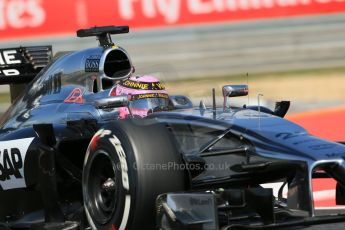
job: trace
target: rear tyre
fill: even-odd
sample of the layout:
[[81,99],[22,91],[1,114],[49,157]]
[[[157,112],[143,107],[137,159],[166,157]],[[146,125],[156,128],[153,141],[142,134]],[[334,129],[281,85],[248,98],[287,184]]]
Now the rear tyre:
[[91,141],[85,157],[83,173],[83,193],[85,209],[88,221],[90,225],[93,229],[100,229],[104,230],[115,229],[121,230],[126,229],[155,229],[155,200],[158,195],[167,192],[182,191],[186,189],[185,172],[177,166],[182,163],[181,155],[178,152],[173,140],[173,138],[164,125],[155,123],[149,120],[129,120],[111,123],[105,128],[97,132]]

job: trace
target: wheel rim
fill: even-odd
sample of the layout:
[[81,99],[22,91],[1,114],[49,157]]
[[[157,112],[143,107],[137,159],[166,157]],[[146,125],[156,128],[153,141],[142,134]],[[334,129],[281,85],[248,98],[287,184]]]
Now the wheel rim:
[[88,205],[94,220],[100,224],[106,224],[111,220],[114,215],[117,206],[118,200],[118,181],[117,177],[118,173],[116,170],[115,164],[114,162],[105,151],[100,150],[95,152],[92,160],[90,164],[90,170],[89,179],[86,187],[88,199]]

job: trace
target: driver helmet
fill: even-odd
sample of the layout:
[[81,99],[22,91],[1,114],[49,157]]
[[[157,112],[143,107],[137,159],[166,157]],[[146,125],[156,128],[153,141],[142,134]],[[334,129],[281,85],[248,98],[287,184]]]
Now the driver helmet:
[[[128,95],[130,100],[129,107],[133,116],[142,118],[155,111],[159,111],[166,110],[169,104],[169,97],[164,85],[155,77],[148,75],[141,76],[134,76],[122,81],[116,86],[115,91],[111,96],[122,95]],[[130,114],[127,107],[123,107],[119,109],[119,115],[120,119],[125,119]]]

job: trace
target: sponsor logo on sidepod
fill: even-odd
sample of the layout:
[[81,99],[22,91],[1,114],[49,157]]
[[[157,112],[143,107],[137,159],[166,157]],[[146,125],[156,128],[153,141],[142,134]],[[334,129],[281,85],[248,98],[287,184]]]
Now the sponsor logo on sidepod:
[[30,145],[34,138],[34,137],[30,138],[26,138],[8,141],[0,141],[0,185],[3,190],[26,187],[24,175],[24,164],[27,151]]

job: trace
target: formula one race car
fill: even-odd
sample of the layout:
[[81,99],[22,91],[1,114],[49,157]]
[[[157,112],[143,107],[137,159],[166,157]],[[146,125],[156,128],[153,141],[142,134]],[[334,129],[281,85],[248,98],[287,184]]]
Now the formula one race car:
[[[2,117],[0,123],[0,229],[120,229],[242,229],[273,228],[345,221],[344,214],[319,216],[313,207],[312,178],[331,177],[337,181],[336,202],[345,205],[345,146],[311,136],[303,128],[284,119],[290,102],[278,102],[274,111],[261,106],[230,107],[227,98],[248,95],[247,85],[228,85],[223,87],[224,104],[220,109],[214,105],[208,109],[203,103],[194,108],[190,100],[183,96],[169,96],[169,107],[157,111],[153,108],[147,117],[138,119],[130,114],[133,98],[127,95],[118,95],[113,93],[120,81],[130,78],[133,72],[132,64],[126,51],[112,43],[110,35],[128,32],[128,27],[107,26],[81,30],[77,32],[78,37],[97,36],[100,43],[99,47],[73,52],[58,53],[53,59],[50,46],[4,49],[0,51],[1,84],[10,84],[12,105]],[[277,195],[261,185],[270,182],[283,182],[282,187]],[[125,108],[130,112],[126,119],[119,119],[119,108]],[[135,85],[142,88],[155,86],[148,83]],[[288,189],[287,195],[282,190],[286,185]]]

